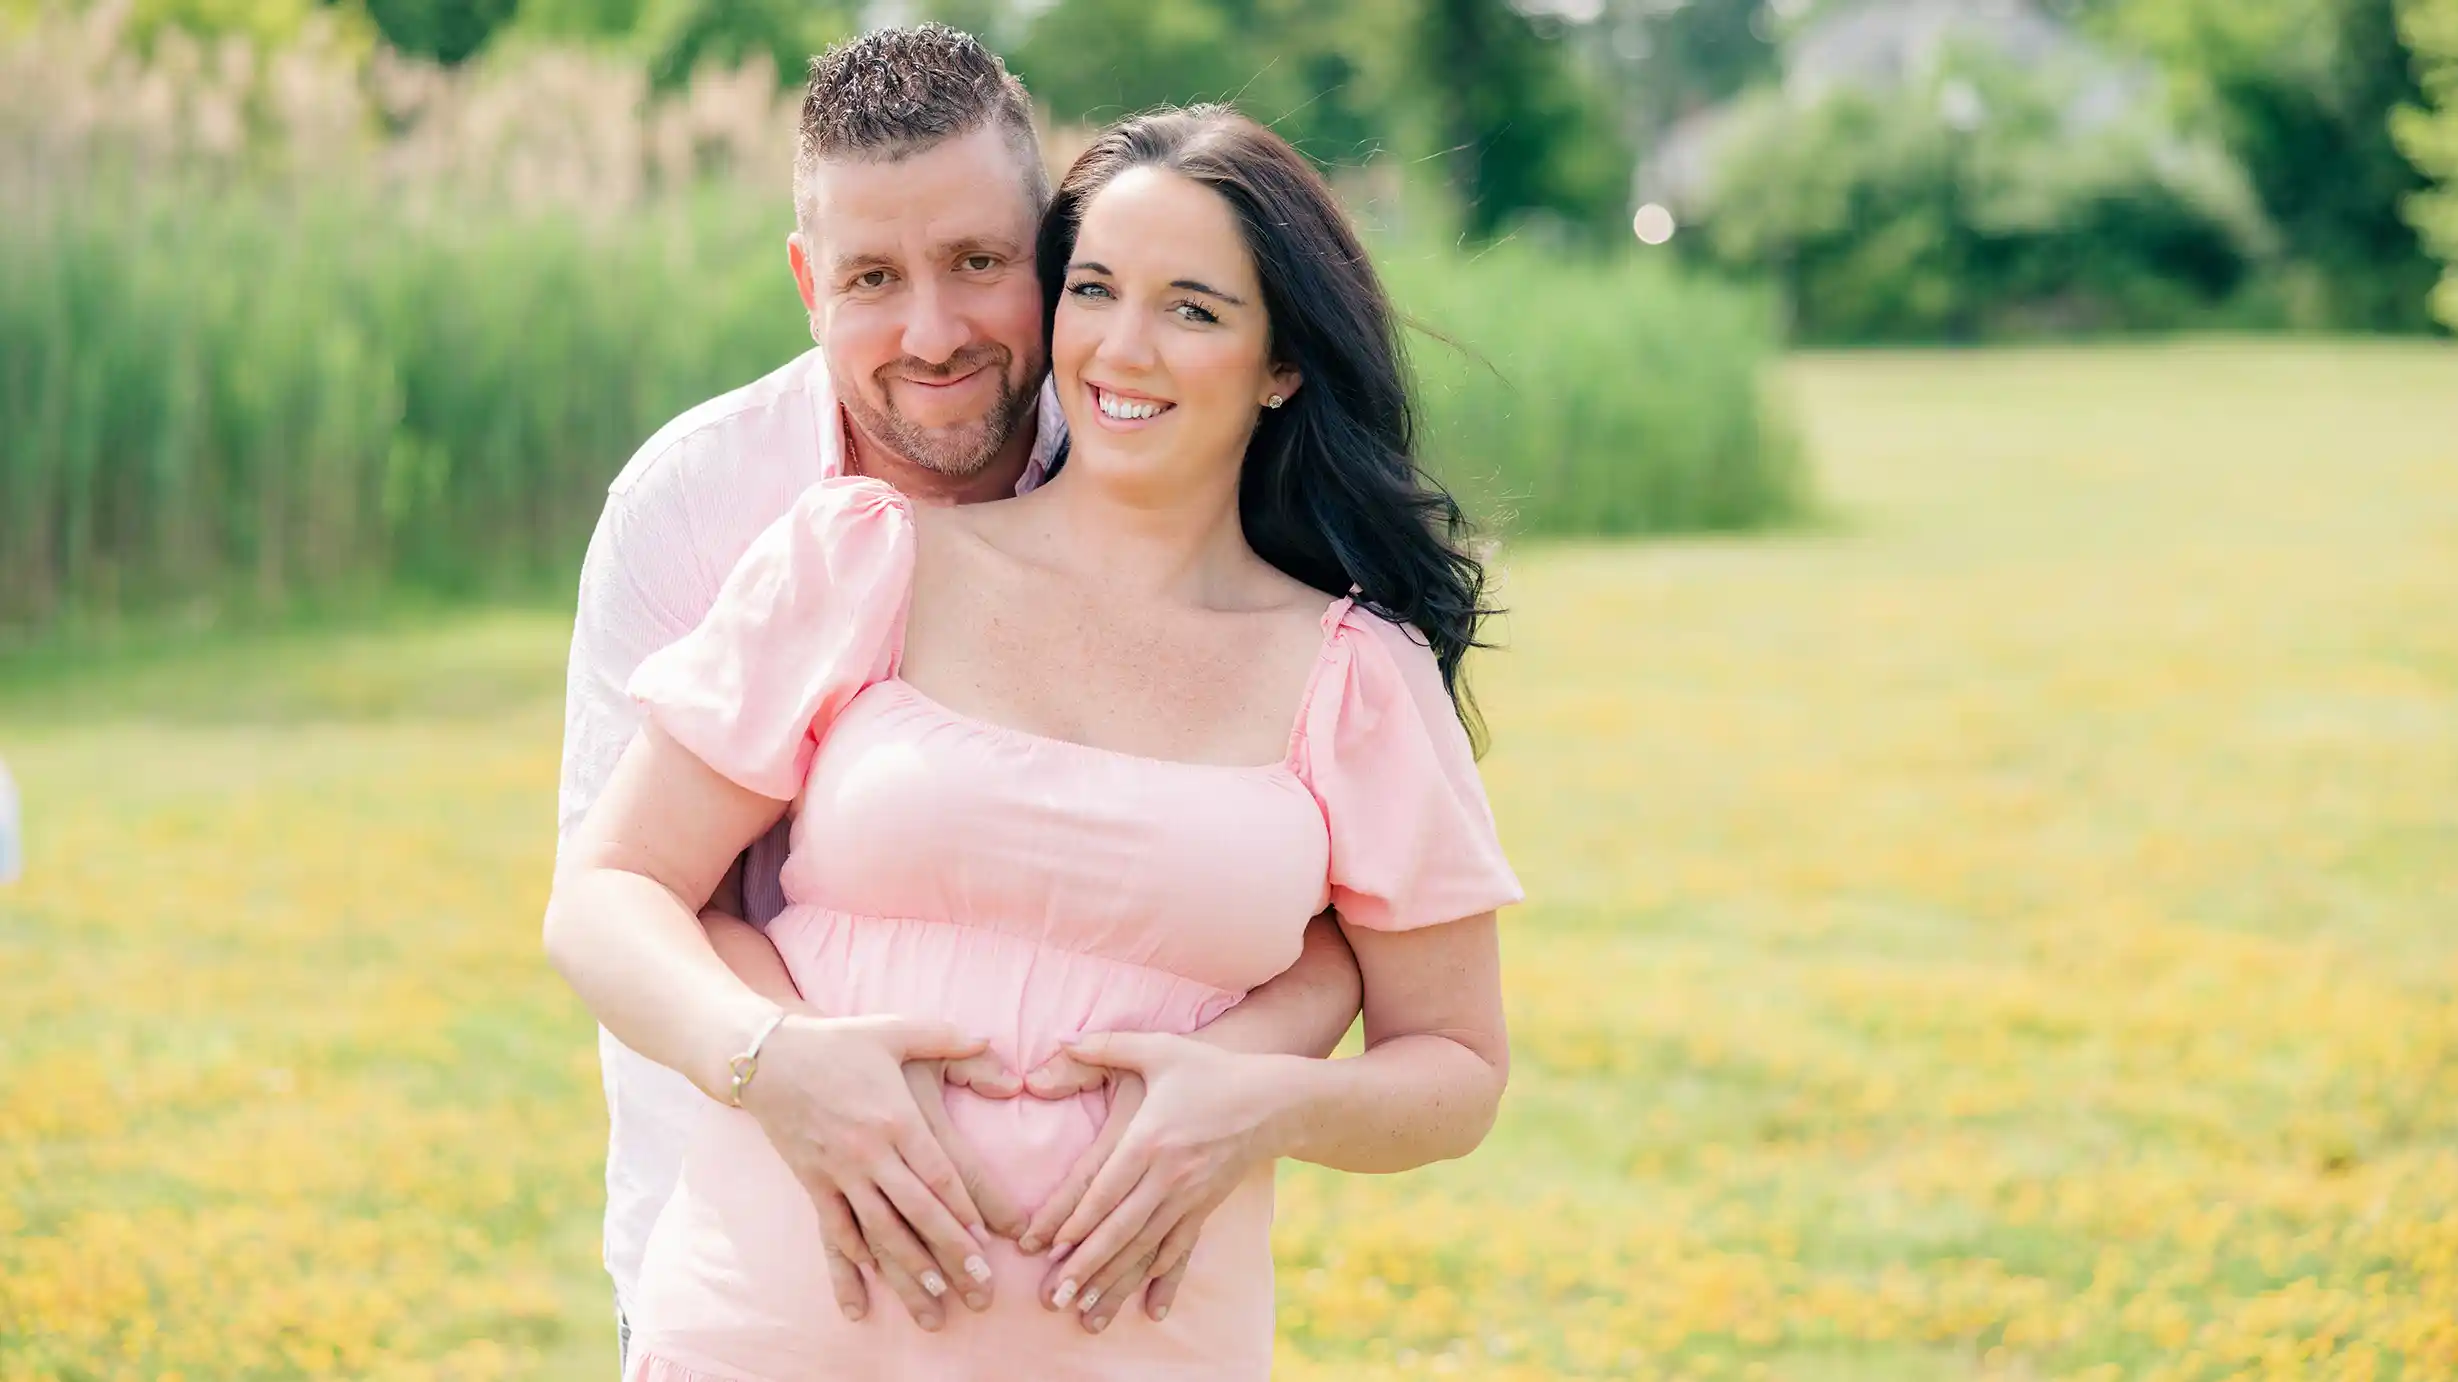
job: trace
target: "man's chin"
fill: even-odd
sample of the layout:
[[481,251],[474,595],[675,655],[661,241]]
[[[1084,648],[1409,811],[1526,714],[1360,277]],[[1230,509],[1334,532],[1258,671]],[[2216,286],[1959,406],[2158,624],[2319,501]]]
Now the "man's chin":
[[951,428],[927,429],[903,422],[887,440],[910,461],[936,473],[960,479],[978,475],[992,463],[1001,447],[984,421]]

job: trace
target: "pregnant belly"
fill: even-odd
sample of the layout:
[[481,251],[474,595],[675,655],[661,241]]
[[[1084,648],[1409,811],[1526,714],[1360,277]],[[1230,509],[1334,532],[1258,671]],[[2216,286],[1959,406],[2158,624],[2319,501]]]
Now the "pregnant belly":
[[1006,1100],[986,1098],[960,1086],[945,1091],[949,1124],[981,1164],[987,1176],[1028,1216],[1038,1209],[1097,1138],[1106,1121],[1111,1101],[1106,1091],[1094,1091],[1057,1100],[1045,1100],[1026,1095]]
[[[1029,938],[984,925],[874,917],[797,904],[774,920],[767,930],[803,995],[827,1013],[901,1016],[943,1021],[987,1042],[991,1056],[1020,1076],[1060,1053],[1065,1042],[1086,1034],[1111,1031],[1191,1032],[1209,1023],[1243,996],[1175,972]],[[1027,1210],[1038,1206],[1100,1133],[1111,1100],[1105,1090],[1048,1102],[1028,1096],[996,1101],[957,1086],[946,1093],[950,1122],[972,1145],[993,1178]]]

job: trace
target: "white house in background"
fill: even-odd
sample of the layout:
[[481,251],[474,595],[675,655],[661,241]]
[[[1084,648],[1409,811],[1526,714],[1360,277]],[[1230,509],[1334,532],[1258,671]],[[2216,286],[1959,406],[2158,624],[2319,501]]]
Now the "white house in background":
[[[1955,51],[1988,53],[2021,68],[2062,68],[2081,75],[2067,118],[2079,130],[2105,125],[2135,108],[2153,89],[2149,69],[2110,58],[2031,0],[1830,0],[1784,42],[1780,56],[1781,88],[1788,101],[1808,106],[1839,90],[1889,91],[1930,81],[1943,57]],[[1696,204],[1711,178],[1720,141],[1729,129],[1733,108],[1730,103],[1697,112],[1671,125],[1634,172],[1635,201],[1661,203],[1679,210]],[[1941,95],[1941,118],[1958,121],[1982,119],[1976,93],[1951,89]]]

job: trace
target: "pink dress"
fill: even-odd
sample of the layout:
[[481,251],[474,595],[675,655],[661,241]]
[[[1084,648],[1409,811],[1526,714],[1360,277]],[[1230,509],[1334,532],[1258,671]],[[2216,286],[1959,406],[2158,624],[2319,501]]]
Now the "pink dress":
[[[701,626],[639,667],[630,687],[657,722],[719,772],[758,793],[798,803],[782,885],[790,904],[767,931],[806,997],[827,1011],[941,1018],[984,1037],[1014,1070],[1032,1068],[1077,1034],[1108,1030],[1194,1031],[1295,962],[1307,922],[1330,902],[1352,926],[1398,929],[1468,918],[1519,899],[1471,755],[1428,648],[1403,629],[1341,599],[1324,615],[1324,643],[1281,762],[1238,768],[1156,760],[1033,735],[953,713],[897,676],[916,543],[908,501],[883,483],[849,478],[818,483],[749,549]],[[923,1333],[890,1298],[853,1324],[832,1303],[814,1209],[749,1115],[710,1103],[650,1243],[636,1302],[629,1382],[753,1382],[1260,1379],[1269,1375],[1274,1332],[1271,1175],[1261,1171],[1209,1218],[1170,1318],[1157,1324],[1130,1307],[1098,1336],[1036,1298],[1047,1263],[992,1239],[996,1304],[979,1316],[954,1303],[941,1333]],[[997,1101],[956,1089],[948,1112],[1026,1207],[1038,1205],[1095,1137],[1107,1110],[1103,1095]]]

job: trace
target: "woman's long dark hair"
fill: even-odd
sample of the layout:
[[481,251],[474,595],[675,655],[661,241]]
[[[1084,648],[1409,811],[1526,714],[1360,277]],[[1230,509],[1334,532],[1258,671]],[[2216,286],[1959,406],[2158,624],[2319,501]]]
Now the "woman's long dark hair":
[[1275,568],[1331,595],[1345,594],[1354,584],[1371,609],[1417,628],[1431,645],[1454,705],[1474,741],[1483,731],[1460,670],[1484,617],[1485,571],[1468,547],[1469,525],[1457,501],[1416,463],[1416,426],[1397,314],[1326,180],[1283,139],[1228,106],[1201,105],[1134,116],[1102,132],[1068,170],[1040,227],[1036,257],[1045,297],[1045,336],[1056,313],[1085,210],[1093,198],[1122,172],[1145,165],[1165,168],[1215,191],[1236,215],[1269,311],[1272,359],[1299,370],[1303,384],[1285,407],[1263,412],[1241,472],[1240,514],[1247,543]]

